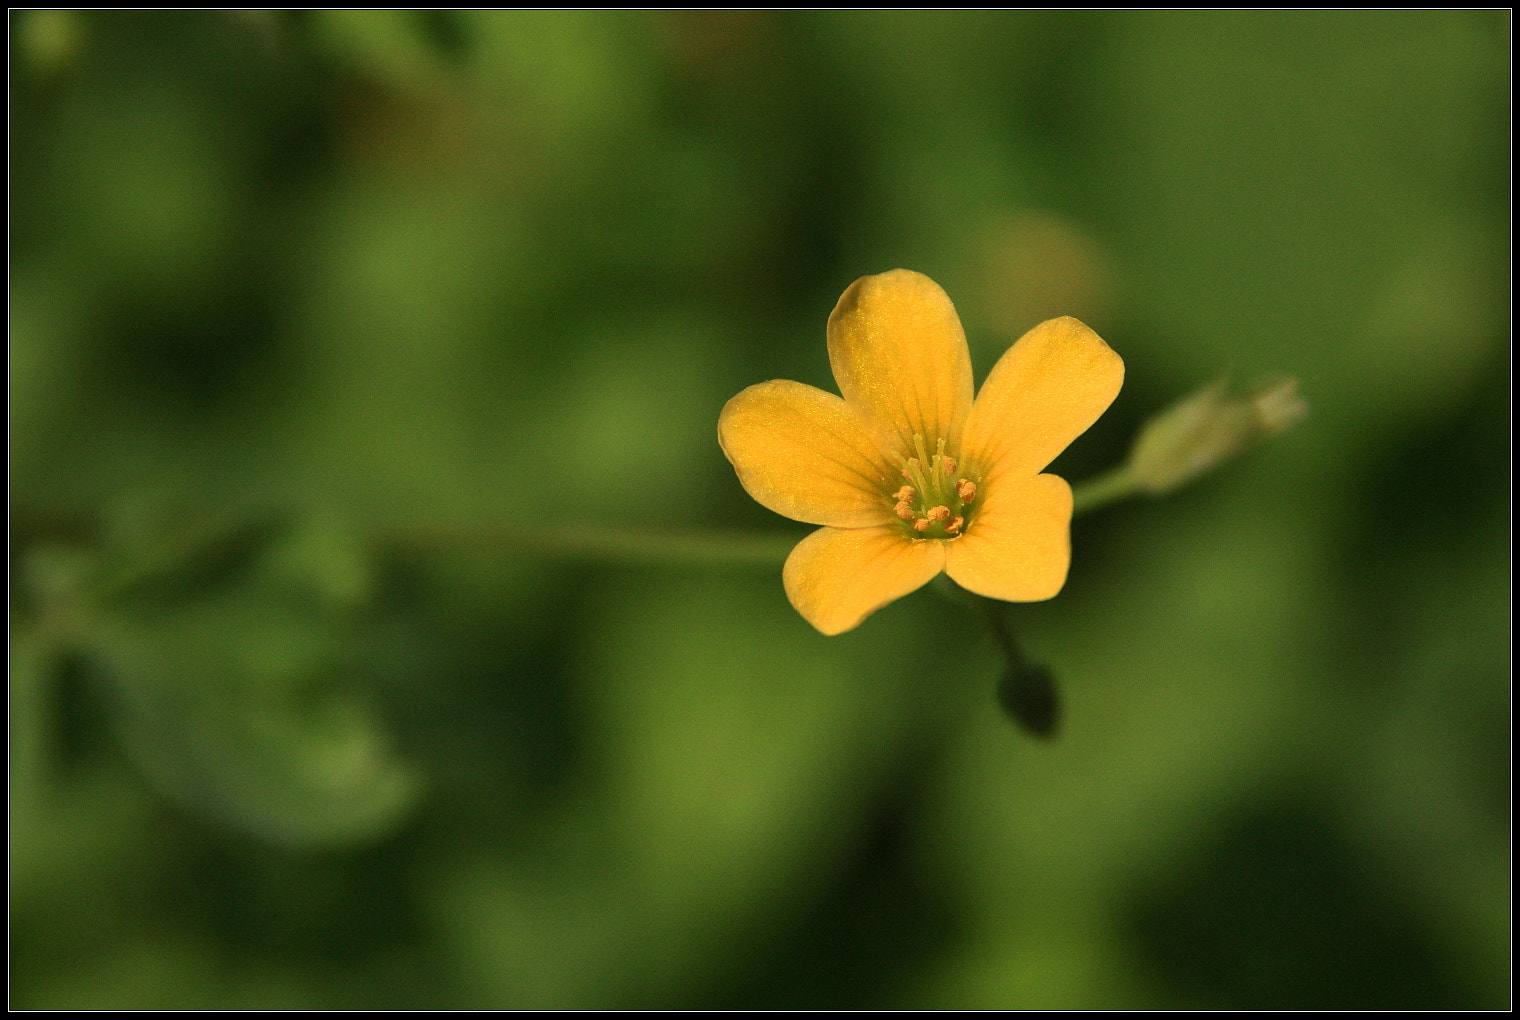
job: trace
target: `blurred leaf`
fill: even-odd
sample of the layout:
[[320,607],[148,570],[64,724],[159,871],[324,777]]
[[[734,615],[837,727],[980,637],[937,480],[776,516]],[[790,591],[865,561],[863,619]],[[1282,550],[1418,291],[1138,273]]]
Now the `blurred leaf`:
[[327,10],[313,13],[312,35],[315,41],[364,74],[404,91],[428,91],[437,87],[443,67],[439,55],[431,45],[424,20],[417,10]]
[[246,518],[199,535],[153,563],[128,590],[137,597],[118,597],[92,617],[82,642],[107,691],[125,750],[138,766],[168,797],[274,843],[297,845],[340,844],[379,837],[391,829],[415,800],[419,785],[415,772],[392,756],[382,727],[343,673],[349,611],[368,588],[363,565],[344,537],[312,521],[291,521],[265,515]]
[[24,12],[14,26],[17,35],[16,50],[25,63],[30,65],[29,69],[40,75],[51,75],[66,69],[78,55],[86,40],[87,27],[79,12],[67,10],[34,10]]

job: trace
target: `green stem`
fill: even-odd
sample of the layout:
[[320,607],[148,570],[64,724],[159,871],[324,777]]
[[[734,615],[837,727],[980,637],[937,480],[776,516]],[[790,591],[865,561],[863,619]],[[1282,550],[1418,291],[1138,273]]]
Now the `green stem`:
[[1054,737],[1060,721],[1061,698],[1054,674],[1047,666],[1029,660],[1014,632],[1014,617],[1017,607],[1013,604],[977,595],[962,588],[943,574],[934,580],[941,593],[981,615],[1005,661],[997,686],[997,699],[1004,712],[1030,734],[1042,738]]
[[[377,536],[382,545],[405,549],[454,549],[460,551],[490,549],[632,565],[646,564],[775,567],[783,562],[802,535],[707,532],[670,533],[606,527],[584,526],[549,530],[418,529],[397,527]],[[1133,476],[1123,467],[1074,487],[1074,513],[1088,512],[1132,495],[1139,491]]]
[[1074,514],[1085,513],[1136,495],[1140,490],[1138,479],[1128,466],[1124,465],[1073,487]]
[[672,533],[588,526],[549,530],[519,531],[464,529],[395,529],[379,537],[382,544],[400,548],[476,550],[484,548],[633,565],[648,564],[670,565],[759,566],[773,567],[783,562],[802,535],[707,532]]

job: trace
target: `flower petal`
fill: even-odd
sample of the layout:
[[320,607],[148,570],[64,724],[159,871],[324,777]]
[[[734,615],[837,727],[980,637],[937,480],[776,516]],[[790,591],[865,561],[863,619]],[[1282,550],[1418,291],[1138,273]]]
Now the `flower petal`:
[[764,506],[787,517],[809,523],[854,528],[881,524],[891,519],[891,507],[884,497],[888,468],[859,412],[834,395],[792,380],[775,380],[748,387],[728,402],[721,413],[718,428],[720,444],[749,494]]
[[941,541],[908,539],[895,524],[881,527],[857,529],[822,528],[800,542],[789,555],[783,570],[783,583],[790,602],[805,619],[825,635],[835,635],[855,628],[874,611],[924,585],[942,570],[945,562],[945,544]]
[[1054,597],[1064,585],[1070,561],[1070,524],[1073,502],[1070,486],[1056,475],[1043,474],[1034,476],[993,475],[982,488],[986,498],[964,535],[947,545],[946,570],[950,577],[968,591],[991,598],[1017,602],[1040,601]]
[[843,294],[830,317],[827,332],[831,367],[845,400],[865,411],[902,451],[911,451],[913,434],[923,435],[932,451],[936,439],[944,438],[953,450],[958,445],[961,429],[972,402],[973,386],[969,354],[963,330],[950,299],[938,285],[924,275],[902,269],[857,280]]
[[1125,373],[1122,359],[1093,331],[1075,318],[1063,317],[1047,321],[1031,329],[1002,356],[983,385],[968,418],[963,439],[964,458],[1002,473],[1033,475],[1041,470],[1099,418],[1118,394]]

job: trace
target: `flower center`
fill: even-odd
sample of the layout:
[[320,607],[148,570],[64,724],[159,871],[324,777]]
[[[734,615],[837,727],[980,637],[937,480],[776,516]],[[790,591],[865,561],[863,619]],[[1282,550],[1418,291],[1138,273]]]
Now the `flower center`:
[[897,456],[904,484],[885,496],[909,537],[916,539],[953,539],[964,533],[970,525],[978,489],[977,480],[957,472],[957,462],[945,454],[945,440],[937,440],[935,455],[929,457],[923,436],[914,434],[915,457]]

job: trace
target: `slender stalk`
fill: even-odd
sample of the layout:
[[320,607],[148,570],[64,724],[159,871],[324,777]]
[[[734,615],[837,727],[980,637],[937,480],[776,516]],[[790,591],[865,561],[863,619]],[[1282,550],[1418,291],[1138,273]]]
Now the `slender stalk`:
[[1074,514],[1088,512],[1136,495],[1140,490],[1139,480],[1126,464],[1073,487]]
[[1005,661],[996,689],[998,703],[1006,715],[1030,734],[1042,738],[1054,737],[1059,727],[1061,714],[1061,696],[1055,675],[1049,667],[1031,660],[1024,651],[1015,633],[1014,622],[1017,605],[972,594],[942,575],[934,582],[942,594],[980,614]]
[[[498,550],[623,564],[704,565],[734,567],[781,565],[802,535],[781,533],[663,532],[592,526],[551,529],[389,528],[376,537],[382,545],[404,549]],[[1075,513],[1083,513],[1133,495],[1138,488],[1131,474],[1121,467],[1074,488]]]
[[383,545],[405,549],[451,549],[462,551],[489,549],[634,565],[641,564],[675,564],[728,566],[776,566],[783,562],[802,535],[707,532],[673,533],[590,526],[535,530],[531,531],[471,529],[392,529],[378,537]]

